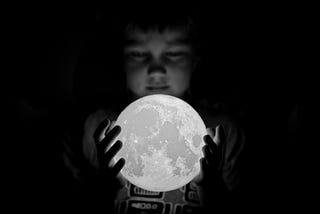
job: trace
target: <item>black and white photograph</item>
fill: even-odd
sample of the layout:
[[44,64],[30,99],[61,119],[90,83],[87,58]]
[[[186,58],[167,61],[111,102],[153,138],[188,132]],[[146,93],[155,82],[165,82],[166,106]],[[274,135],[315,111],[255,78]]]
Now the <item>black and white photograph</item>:
[[307,29],[300,13],[287,7],[270,7],[259,5],[219,5],[215,3],[204,6],[199,4],[173,5],[151,1],[148,5],[124,5],[116,7],[106,4],[86,4],[80,3],[71,5],[55,3],[20,7],[7,16],[9,29],[5,31],[10,38],[4,41],[10,50],[6,55],[12,56],[8,70],[2,72],[10,79],[4,82],[5,104],[4,125],[9,128],[5,133],[3,170],[6,204],[13,211],[36,213],[104,213],[127,214],[246,213],[278,212],[287,213],[300,208],[303,195],[304,170],[296,152],[300,150],[298,138],[300,104],[298,99],[299,89],[299,74],[304,71],[303,48],[304,33]]

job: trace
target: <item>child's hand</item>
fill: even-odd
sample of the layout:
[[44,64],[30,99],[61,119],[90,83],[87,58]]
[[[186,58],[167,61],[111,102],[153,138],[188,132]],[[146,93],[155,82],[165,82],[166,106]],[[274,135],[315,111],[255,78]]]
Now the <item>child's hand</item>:
[[[222,146],[225,142],[225,136],[223,128],[220,124],[214,129],[207,128],[209,134],[204,136],[204,140],[205,144],[202,149],[203,151],[204,157],[200,159],[200,164],[201,166],[200,173],[194,180],[198,186],[198,190],[200,201],[202,207],[211,207],[213,203],[223,207],[222,205],[224,202],[224,196],[227,190],[222,177],[221,162],[222,164]],[[215,208],[219,209],[218,206]]]
[[205,144],[202,149],[203,151],[204,157],[200,159],[201,170],[199,176],[195,180],[196,183],[204,188],[209,189],[216,186],[221,184],[222,176],[220,166],[222,159],[222,145],[225,141],[225,137],[223,127],[220,125],[215,128],[208,128],[208,135],[204,135],[204,140]]
[[122,128],[119,126],[112,127],[114,122],[111,123],[107,118],[100,123],[94,134],[94,139],[96,144],[97,152],[98,159],[100,167],[100,180],[103,184],[108,185],[109,189],[114,189],[116,191],[123,187],[125,183],[124,180],[119,173],[125,163],[125,161],[122,157],[117,163],[113,163],[113,159],[122,146],[122,141],[117,141],[112,146],[112,143],[119,134]]

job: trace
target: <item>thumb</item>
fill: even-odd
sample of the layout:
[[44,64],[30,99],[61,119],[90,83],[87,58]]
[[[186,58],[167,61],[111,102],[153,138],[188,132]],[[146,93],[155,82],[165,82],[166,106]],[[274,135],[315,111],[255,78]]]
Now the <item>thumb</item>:
[[209,127],[207,129],[206,127],[207,134],[213,139],[214,139],[215,133],[215,128]]
[[95,131],[94,132],[93,137],[95,142],[98,143],[102,141],[104,137],[104,134],[110,125],[110,123],[109,119],[105,118],[106,119],[103,119],[97,127]]
[[117,121],[113,120],[111,121],[110,122],[108,127],[105,131],[105,134],[109,133],[114,127],[115,126],[115,122]]
[[221,146],[221,145],[225,139],[225,134],[224,129],[222,125],[218,125],[215,129],[215,135],[213,139],[217,146]]

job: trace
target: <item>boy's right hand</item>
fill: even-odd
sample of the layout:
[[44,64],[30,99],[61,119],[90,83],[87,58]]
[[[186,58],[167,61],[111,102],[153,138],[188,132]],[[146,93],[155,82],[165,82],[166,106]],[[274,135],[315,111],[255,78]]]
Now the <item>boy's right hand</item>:
[[113,160],[114,157],[122,147],[122,142],[118,140],[113,145],[113,142],[119,134],[121,130],[120,126],[113,127],[114,122],[110,122],[108,119],[104,119],[99,125],[94,134],[94,138],[97,150],[97,156],[100,168],[100,172],[99,175],[102,180],[99,180],[108,186],[108,187],[115,188],[116,191],[121,188],[125,185],[125,181],[119,173],[126,161],[122,158],[115,164]]

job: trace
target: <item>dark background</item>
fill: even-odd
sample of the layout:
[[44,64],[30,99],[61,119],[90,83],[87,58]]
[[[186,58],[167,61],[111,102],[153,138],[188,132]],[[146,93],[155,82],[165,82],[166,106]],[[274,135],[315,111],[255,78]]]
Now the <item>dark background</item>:
[[[9,80],[5,91],[8,95],[8,106],[7,123],[10,128],[6,134],[10,142],[7,159],[11,163],[5,172],[9,189],[7,197],[16,202],[24,201],[24,206],[34,209],[38,204],[64,205],[68,199],[68,182],[62,164],[60,142],[64,131],[80,117],[98,107],[97,96],[100,101],[109,97],[116,99],[123,92],[120,86],[121,68],[117,50],[119,29],[126,14],[125,9],[102,5],[70,5],[29,5],[14,12],[10,19],[8,43],[10,47],[9,53],[14,59],[8,72]],[[192,11],[200,21],[199,30],[204,45],[201,68],[194,84],[202,86],[197,93],[211,102],[222,102],[227,110],[237,118],[246,131],[248,141],[245,149],[244,172],[243,203],[244,207],[253,207],[258,204],[268,208],[280,205],[285,210],[297,201],[301,191],[299,176],[295,170],[300,163],[293,154],[298,150],[297,139],[298,78],[304,65],[303,53],[305,35],[308,31],[301,11],[287,7],[269,7],[257,5],[252,10],[252,5],[232,6],[222,7],[195,7]]]

